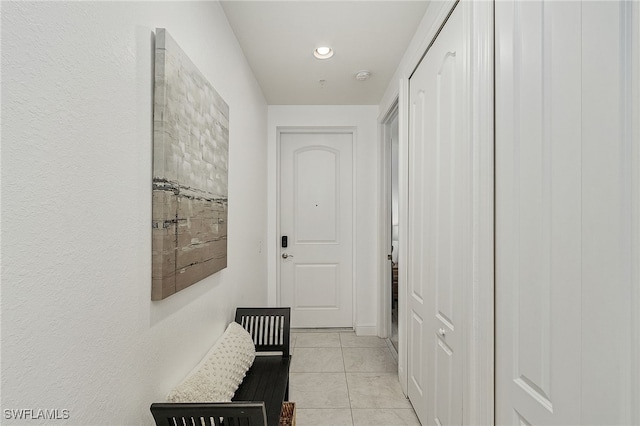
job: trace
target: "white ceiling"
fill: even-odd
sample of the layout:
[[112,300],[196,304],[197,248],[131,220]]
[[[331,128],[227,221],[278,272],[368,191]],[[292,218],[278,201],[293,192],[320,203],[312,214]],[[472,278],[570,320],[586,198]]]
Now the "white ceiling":
[[[318,1],[295,0],[291,1],[243,1],[231,0],[221,2],[225,13],[269,104],[275,105],[378,105],[429,3],[425,0],[404,1],[400,0]],[[313,55],[313,49],[326,44],[334,49],[335,55],[327,60],[318,60]],[[361,70],[368,70],[373,74],[368,81],[357,81],[354,74]],[[319,80],[326,80],[322,86]]]

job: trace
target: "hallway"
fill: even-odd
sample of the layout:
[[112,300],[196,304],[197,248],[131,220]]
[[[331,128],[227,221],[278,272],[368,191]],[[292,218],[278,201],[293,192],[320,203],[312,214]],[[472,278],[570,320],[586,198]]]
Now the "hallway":
[[292,330],[293,358],[290,373],[290,400],[296,403],[296,424],[300,426],[311,425],[363,425],[382,424],[390,426],[395,425],[416,425],[420,424],[409,402],[402,393],[397,376],[397,361],[386,340],[371,336],[358,337],[351,330]]

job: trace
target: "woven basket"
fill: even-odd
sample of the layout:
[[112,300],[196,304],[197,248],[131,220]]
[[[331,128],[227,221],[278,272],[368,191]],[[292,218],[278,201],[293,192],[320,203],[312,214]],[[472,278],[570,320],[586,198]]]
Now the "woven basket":
[[282,406],[281,415],[280,417],[279,426],[296,426],[295,415],[295,402],[284,402]]

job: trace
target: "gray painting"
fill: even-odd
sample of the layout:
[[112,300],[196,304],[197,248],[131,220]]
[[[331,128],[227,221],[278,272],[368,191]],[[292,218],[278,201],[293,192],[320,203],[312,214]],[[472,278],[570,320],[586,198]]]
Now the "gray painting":
[[155,64],[154,117],[152,242],[152,300],[161,300],[195,283],[227,266],[228,158],[229,124],[229,108],[218,93],[164,29],[158,28],[156,32]]

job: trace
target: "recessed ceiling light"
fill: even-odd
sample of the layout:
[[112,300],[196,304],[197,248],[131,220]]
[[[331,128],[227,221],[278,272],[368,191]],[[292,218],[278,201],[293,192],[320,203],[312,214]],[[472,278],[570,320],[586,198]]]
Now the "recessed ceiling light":
[[314,50],[314,56],[318,59],[327,59],[332,57],[334,53],[332,49],[330,47],[322,46],[324,47],[319,47]]

